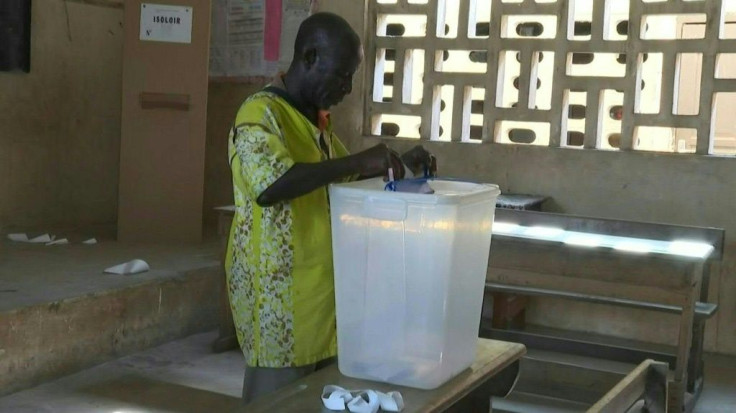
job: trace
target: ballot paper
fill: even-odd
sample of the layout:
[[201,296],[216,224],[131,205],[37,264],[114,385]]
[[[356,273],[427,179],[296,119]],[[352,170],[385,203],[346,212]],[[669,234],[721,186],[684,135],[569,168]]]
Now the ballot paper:
[[140,259],[135,259],[130,261],[110,267],[104,270],[105,273],[115,274],[122,275],[127,275],[139,273],[147,271],[150,269],[149,265],[144,261]]
[[386,393],[373,390],[347,390],[341,387],[334,385],[328,385],[323,388],[321,397],[323,404],[327,409],[335,411],[342,411],[347,410],[353,413],[376,413],[380,410],[386,412],[401,412],[404,408],[404,403],[402,395],[398,392],[394,391]]

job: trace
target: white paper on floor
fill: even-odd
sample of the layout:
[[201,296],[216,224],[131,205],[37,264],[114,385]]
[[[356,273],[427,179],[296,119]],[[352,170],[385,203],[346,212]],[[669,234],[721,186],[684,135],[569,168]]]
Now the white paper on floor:
[[7,238],[12,241],[17,242],[28,242],[29,240],[26,234],[24,233],[13,233],[7,235]]
[[51,241],[45,244],[46,246],[57,245],[64,245],[69,244],[69,241],[65,238],[61,238],[63,239],[59,239]]
[[97,240],[95,238],[91,238],[82,242],[84,244],[90,245],[97,244]]
[[54,241],[55,237],[48,234],[44,234],[31,239],[28,238],[27,234],[23,233],[16,233],[12,234],[8,234],[8,239],[15,242],[38,243],[48,243]]
[[107,273],[122,275],[126,275],[139,273],[147,271],[150,269],[149,265],[144,261],[140,259],[136,259],[117,265],[108,268],[103,271]]
[[28,242],[33,243],[46,243],[51,242],[55,240],[55,236],[49,236],[49,234],[44,234],[39,236],[38,236],[29,240]]

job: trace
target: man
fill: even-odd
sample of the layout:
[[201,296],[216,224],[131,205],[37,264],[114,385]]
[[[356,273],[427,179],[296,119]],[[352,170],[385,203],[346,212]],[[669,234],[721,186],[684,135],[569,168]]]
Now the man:
[[229,153],[233,177],[236,212],[231,231],[226,262],[229,295],[238,339],[246,359],[243,398],[246,403],[310,373],[336,356],[335,312],[329,205],[326,185],[361,177],[382,176],[391,166],[397,179],[403,177],[405,164],[418,171],[430,155],[419,146],[400,159],[383,144],[351,156],[333,132],[327,109],[340,102],[352,89],[352,78],[363,57],[360,39],[345,20],[334,14],[318,13],[305,20],[299,29],[295,44],[294,58],[286,74],[277,77],[269,87],[247,99],[240,109],[229,138]]

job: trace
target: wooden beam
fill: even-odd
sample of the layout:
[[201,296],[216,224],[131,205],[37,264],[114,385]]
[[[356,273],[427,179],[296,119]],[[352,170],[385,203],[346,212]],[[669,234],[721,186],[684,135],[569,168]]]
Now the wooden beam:
[[64,1],[73,3],[77,3],[94,6],[104,7],[118,9],[124,9],[124,0],[64,0]]

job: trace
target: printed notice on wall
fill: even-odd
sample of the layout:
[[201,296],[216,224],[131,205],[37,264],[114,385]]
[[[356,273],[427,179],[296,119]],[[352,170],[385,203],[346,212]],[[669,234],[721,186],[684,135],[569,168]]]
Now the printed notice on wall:
[[[315,6],[317,0],[213,0],[211,29],[210,66],[210,78],[272,77],[280,70],[285,70],[290,62],[297,29],[300,23],[309,16],[310,12]],[[278,40],[267,36],[279,36]]]
[[140,33],[140,40],[179,43],[191,43],[192,21],[192,17],[193,11],[192,7],[164,5],[148,3],[142,3],[141,8]]

